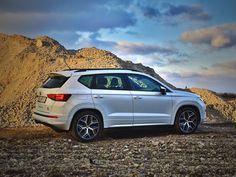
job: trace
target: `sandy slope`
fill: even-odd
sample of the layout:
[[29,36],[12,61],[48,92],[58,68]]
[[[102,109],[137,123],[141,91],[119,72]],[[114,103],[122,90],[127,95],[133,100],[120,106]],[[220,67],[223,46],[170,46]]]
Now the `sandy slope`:
[[224,100],[218,96],[213,92],[209,90],[205,89],[195,88],[191,88],[190,90],[195,93],[201,96],[206,104],[207,106],[207,117],[209,121],[214,122],[220,122],[225,121],[227,120],[236,122],[236,102],[235,100],[227,101]]
[[30,39],[23,36],[15,35],[10,36],[4,34],[0,34],[0,127],[14,127],[32,125],[33,123],[31,116],[31,111],[34,105],[36,87],[39,87],[46,78],[48,73],[55,71],[59,71],[67,68],[64,59],[71,68],[130,68],[139,70],[147,73],[167,83],[157,74],[156,74],[152,68],[146,67],[141,64],[133,64],[132,62],[124,61],[113,54],[107,51],[94,48],[87,48],[76,50],[67,50],[55,40],[45,36],[34,39]]

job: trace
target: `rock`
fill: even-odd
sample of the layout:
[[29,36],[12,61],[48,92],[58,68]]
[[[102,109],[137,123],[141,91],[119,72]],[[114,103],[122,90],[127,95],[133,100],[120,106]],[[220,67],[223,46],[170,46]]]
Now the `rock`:
[[40,48],[41,46],[42,48],[43,44],[42,40],[38,39],[36,41],[36,46]]
[[198,142],[198,146],[201,148],[203,148],[205,146],[203,142]]
[[159,144],[159,142],[157,141],[152,141],[152,143],[154,146],[158,146]]
[[201,161],[205,161],[205,158],[201,157],[200,159]]
[[83,168],[90,168],[90,160],[87,158],[83,158],[79,160],[79,165]]
[[129,151],[129,149],[124,149],[123,152],[125,152]]

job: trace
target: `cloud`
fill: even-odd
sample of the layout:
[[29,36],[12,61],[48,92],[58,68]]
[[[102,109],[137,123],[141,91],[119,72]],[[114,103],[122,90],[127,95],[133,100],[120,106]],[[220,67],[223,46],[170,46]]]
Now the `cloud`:
[[[95,47],[105,49],[117,53],[121,55],[131,55],[142,56],[153,55],[157,54],[165,56],[176,55],[181,55],[183,54],[179,53],[177,49],[173,48],[162,47],[158,45],[151,45],[143,43],[138,43],[126,41],[122,41],[114,42],[116,41],[103,40],[99,32],[86,32],[78,31],[77,34],[78,35],[78,39],[76,43],[78,48],[79,47]],[[170,62],[177,62],[174,60]]]
[[198,71],[200,72],[193,72],[191,71],[179,73],[172,72],[174,73],[172,73],[168,72],[164,73],[172,77],[183,78],[188,78],[199,77],[203,78],[216,77],[220,77],[224,76],[226,77],[235,78],[236,80],[236,69],[235,71],[236,65],[236,60],[229,60],[231,61],[227,61],[220,63],[213,64],[213,65],[209,67],[205,67],[201,66],[201,70]]
[[186,72],[179,73],[177,72],[170,72],[166,71],[164,72],[163,70],[162,74],[166,76],[164,77],[179,79],[193,78],[197,78],[202,77],[202,75],[198,73]]
[[97,1],[77,1],[75,0],[68,2],[69,1],[57,0],[48,1],[44,0],[40,1],[22,0],[21,1],[15,0],[2,0],[0,8],[0,31],[8,33],[35,34],[43,34],[49,31],[97,31],[100,29],[105,28],[109,29],[116,28],[125,28],[132,25],[136,24],[136,20],[135,16],[132,12],[128,12],[124,7],[128,6],[127,2],[106,1],[105,0]]
[[181,64],[189,62],[189,60],[187,59],[168,59],[168,64]]
[[208,67],[204,66],[200,66],[201,70],[208,70]]
[[217,63],[213,65],[213,68],[217,68],[221,70],[221,69],[226,70],[233,70],[235,73],[236,76],[236,69],[235,71],[236,67],[236,60],[231,60],[233,61],[230,61],[222,63]]
[[50,33],[46,34],[52,38],[56,39],[59,43],[63,44],[64,47],[68,49],[74,49],[74,45],[78,37],[78,36],[75,32],[61,31],[55,31],[51,32],[48,32]]
[[202,7],[203,6],[198,5],[194,5],[190,6],[186,5],[176,5],[168,4],[169,7],[166,13],[164,13],[168,16],[172,16],[170,17],[177,16],[183,16],[189,19],[194,20],[204,20],[202,21],[209,20],[211,18],[210,15],[205,12],[204,11]]
[[78,31],[77,34],[77,39],[76,44],[74,48],[95,47],[106,50],[108,50],[112,52],[122,58],[128,60],[130,60],[136,63],[141,63],[145,65],[153,66],[162,67],[173,65],[180,65],[189,62],[189,60],[187,56],[183,54],[181,54],[178,50],[174,48],[162,47],[158,45],[153,45],[142,43],[138,43],[126,41],[117,41],[119,42],[114,41],[104,40],[99,32],[84,32]]
[[197,72],[190,71],[180,72],[164,71],[160,72],[160,74],[163,78],[167,80],[173,84],[178,87],[185,87],[186,85],[189,87],[198,87],[207,88],[215,91],[224,92],[236,92],[235,87],[236,89],[236,60],[230,60],[232,61],[227,61],[220,63],[215,64],[209,67],[201,67],[201,69]]
[[35,12],[39,13],[46,12],[73,12],[83,11],[85,12],[90,9],[90,10],[98,8],[108,9],[113,7],[114,6],[117,8],[126,7],[130,5],[130,2],[124,1],[111,0],[107,1],[108,0],[89,1],[73,0],[68,1],[62,0],[49,0],[51,1],[45,0],[36,1],[28,0],[1,0],[0,12],[8,12],[12,13],[19,12]]
[[192,31],[182,33],[181,36],[181,40],[185,42],[189,42],[193,44],[205,44],[209,45],[214,48],[224,48],[234,46],[236,43],[236,24],[234,23],[230,23],[232,24],[224,24],[222,25],[205,28],[200,29]]
[[162,15],[159,10],[159,9],[151,7],[142,7],[143,15],[149,18],[158,18],[162,16]]
[[[175,66],[179,65],[181,66],[189,62],[189,60],[184,58],[179,59],[173,58],[164,57],[158,54],[153,54],[155,55],[150,54],[152,55],[127,55],[122,57],[125,58],[132,58],[128,60],[132,60],[135,63],[142,63],[143,65],[150,66],[153,68],[158,68],[158,72],[159,74],[159,69],[163,70],[163,69],[171,66]],[[173,57],[177,57],[175,56],[170,56]]]
[[189,60],[184,58],[179,59],[173,58],[160,57],[156,56],[155,57],[149,56],[148,64],[146,61],[146,58],[144,58],[140,61],[145,61],[145,63],[143,63],[151,66],[164,67],[174,65],[180,65],[185,64],[189,62]]
[[203,21],[210,20],[211,18],[211,16],[204,11],[202,6],[200,5],[176,5],[168,3],[165,3],[163,8],[156,7],[146,6],[139,5],[140,8],[144,16],[150,19],[159,20],[157,21],[162,22],[174,25],[181,23],[185,19],[189,19],[195,21]]
[[167,48],[161,47],[157,45],[150,45],[142,43],[136,43],[125,41],[121,41],[123,42],[118,42],[116,46],[117,51],[119,51],[123,53],[124,54],[130,54],[141,55],[145,55],[157,53],[165,55],[172,55],[177,53],[176,49]]
[[179,88],[184,88],[187,86],[188,88],[192,87],[196,87],[209,89],[218,92],[225,92],[236,93],[235,89],[236,85],[236,81],[234,78],[234,80],[230,77],[225,76],[211,77],[188,77],[182,78],[184,77],[178,77],[178,74],[164,74],[160,73],[161,76],[166,80],[175,86]]
[[77,32],[76,32],[78,36],[77,35],[77,39],[76,44],[77,48],[91,47],[95,47],[103,49],[110,50],[114,49],[114,48],[117,44],[116,42],[99,39],[101,38],[101,36],[99,32],[83,32],[79,31]]

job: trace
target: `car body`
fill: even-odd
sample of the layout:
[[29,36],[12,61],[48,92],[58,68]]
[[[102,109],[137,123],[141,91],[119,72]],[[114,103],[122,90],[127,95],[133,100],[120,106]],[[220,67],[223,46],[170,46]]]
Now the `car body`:
[[[189,92],[174,90],[169,87],[155,78],[151,76],[138,71],[123,69],[81,69],[79,70],[69,70],[51,73],[49,77],[42,87],[37,89],[37,100],[33,115],[36,122],[45,124],[61,130],[71,130],[74,124],[78,124],[73,121],[82,112],[87,112],[87,118],[90,114],[90,119],[95,119],[99,116],[99,132],[104,128],[142,126],[157,125],[174,125],[179,124],[179,129],[181,121],[176,122],[178,111],[188,108],[191,110],[185,110],[185,113],[182,112],[182,119],[185,120],[184,116],[188,117],[188,114],[195,114],[196,120],[194,120],[196,124],[193,131],[178,131],[182,133],[190,133],[194,132],[198,125],[203,122],[206,116],[205,110],[206,108],[204,103],[200,96]],[[79,137],[78,139],[83,141],[93,140],[95,138],[84,138]],[[90,131],[89,127],[86,125],[83,130]],[[94,115],[88,113],[93,111]],[[184,122],[186,127],[189,125]],[[81,123],[86,119],[84,117]]]

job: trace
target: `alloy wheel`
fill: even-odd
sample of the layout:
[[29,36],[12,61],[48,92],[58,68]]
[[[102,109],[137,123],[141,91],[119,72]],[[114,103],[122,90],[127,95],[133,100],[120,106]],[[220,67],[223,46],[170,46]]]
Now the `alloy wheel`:
[[77,123],[77,130],[78,134],[82,139],[89,140],[93,139],[98,134],[99,130],[100,126],[99,128],[99,123],[98,118],[93,115],[88,115],[90,114],[86,115],[85,115],[80,118]]
[[187,111],[183,111],[180,115],[179,120],[179,126],[182,132],[186,133],[190,133],[194,131],[196,128],[198,124],[198,121],[196,113],[190,110],[185,110]]

